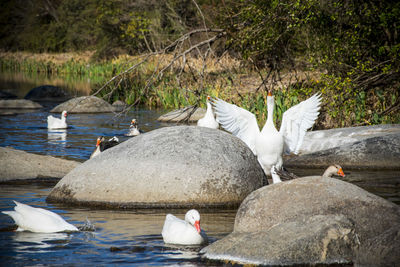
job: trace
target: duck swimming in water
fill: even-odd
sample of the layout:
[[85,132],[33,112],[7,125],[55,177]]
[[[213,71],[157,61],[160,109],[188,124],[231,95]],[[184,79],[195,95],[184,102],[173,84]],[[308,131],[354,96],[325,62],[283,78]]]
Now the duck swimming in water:
[[141,134],[142,133],[144,133],[138,128],[138,124],[136,119],[132,119],[131,122],[128,133],[124,135],[127,136],[137,136]]
[[207,238],[205,234],[201,231],[200,224],[200,215],[198,211],[194,209],[188,211],[185,215],[185,220],[180,219],[171,214],[167,214],[162,231],[163,241],[168,244],[187,245],[199,245],[207,242]]
[[[277,170],[274,165],[271,169],[271,173],[272,179],[274,184],[279,183],[283,181],[295,179],[301,177],[299,177],[294,174],[287,171],[283,169]],[[321,177],[322,178],[330,178],[334,176],[338,176],[345,177],[345,175],[341,166],[336,164],[330,166],[326,169]]]
[[115,136],[108,140],[105,139],[104,136],[101,136],[97,138],[96,147],[94,151],[92,153],[90,157],[90,159],[98,155],[105,150],[119,144],[119,139]]
[[60,119],[50,115],[47,118],[47,128],[50,129],[66,129],[68,126],[66,121],[67,115],[67,111],[64,110],[61,114],[61,118]]
[[73,225],[66,222],[62,217],[55,213],[41,208],[37,208],[15,201],[14,202],[16,205],[13,211],[2,211],[2,213],[6,214],[12,217],[15,222],[18,226],[17,231],[29,231],[39,233],[51,233],[69,231],[79,231],[78,228]]

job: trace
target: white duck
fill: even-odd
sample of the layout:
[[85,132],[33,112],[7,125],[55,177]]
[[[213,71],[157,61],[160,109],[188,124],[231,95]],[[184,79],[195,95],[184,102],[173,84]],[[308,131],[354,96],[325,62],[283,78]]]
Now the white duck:
[[218,122],[222,125],[223,128],[244,141],[257,157],[260,164],[267,175],[271,175],[271,167],[275,166],[280,170],[283,162],[282,157],[283,152],[298,154],[300,148],[307,130],[312,127],[319,114],[321,99],[319,94],[314,95],[308,99],[290,108],[283,114],[281,126],[278,132],[273,121],[273,114],[275,103],[271,92],[268,92],[267,101],[267,105],[268,113],[267,120],[261,132],[260,131],[254,114],[233,104],[230,104],[220,99],[213,100],[213,103]]
[[79,231],[78,228],[73,225],[66,222],[62,217],[55,213],[41,208],[35,208],[28,205],[13,201],[17,205],[14,207],[15,211],[3,211],[2,213],[6,214],[12,217],[15,222],[18,226],[17,231],[29,231],[39,233],[50,233],[68,231]]
[[189,245],[199,245],[203,243],[207,242],[207,238],[201,230],[200,225],[200,215],[198,211],[194,209],[187,211],[185,217],[185,221],[180,219],[171,214],[167,214],[162,231],[163,241],[168,244]]
[[[271,173],[272,179],[274,184],[282,182],[281,178],[282,179],[285,180],[289,180],[299,178],[299,177],[293,174],[286,171],[276,169],[273,165],[271,169]],[[336,164],[330,166],[326,169],[321,177],[322,178],[330,178],[335,175],[336,176],[346,177],[341,166]]]
[[132,119],[131,122],[129,129],[129,132],[124,136],[136,136],[141,134],[141,130],[139,130],[138,125],[136,119]]
[[206,113],[204,117],[198,120],[197,125],[198,126],[211,128],[216,129],[218,129],[219,125],[217,121],[215,120],[215,116],[213,112],[212,107],[209,101],[211,99],[210,96],[207,96],[207,102],[206,100],[207,108]]
[[67,128],[67,124],[66,120],[67,116],[67,111],[64,110],[61,114],[61,119],[59,119],[51,115],[50,114],[47,118],[47,128],[50,129],[65,129]]

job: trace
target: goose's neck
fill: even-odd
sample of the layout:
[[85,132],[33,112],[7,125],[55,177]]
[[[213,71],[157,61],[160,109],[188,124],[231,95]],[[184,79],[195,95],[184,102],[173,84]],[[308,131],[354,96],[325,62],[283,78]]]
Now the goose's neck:
[[322,178],[331,178],[335,172],[335,170],[334,172],[331,168],[327,168],[324,173],[323,172]]
[[264,128],[275,128],[273,119],[274,105],[275,107],[274,100],[272,99],[267,99],[267,120],[265,124]]
[[206,116],[212,116],[213,117],[214,116],[213,113],[211,104],[207,101],[206,105],[207,104]]

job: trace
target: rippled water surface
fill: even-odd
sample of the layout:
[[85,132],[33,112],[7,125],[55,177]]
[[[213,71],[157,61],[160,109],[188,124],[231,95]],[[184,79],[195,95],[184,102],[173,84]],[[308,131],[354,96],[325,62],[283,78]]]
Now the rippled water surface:
[[[185,210],[138,210],[134,211],[112,210],[97,210],[50,204],[44,202],[54,184],[2,185],[0,187],[0,211],[11,210],[14,205],[13,200],[54,211],[76,226],[83,226],[88,219],[95,227],[95,231],[84,231],[76,233],[39,234],[35,233],[11,231],[14,225],[10,217],[0,213],[0,265],[6,266],[73,265],[152,265],[159,266],[176,264],[193,266],[201,266],[214,264],[202,261],[199,255],[200,247],[171,247],[164,244],[160,233],[166,213],[172,212],[183,219]],[[157,122],[156,118],[166,111],[158,110],[137,109],[122,117],[116,117],[112,114],[70,114],[67,120],[70,127],[66,130],[47,131],[46,119],[55,103],[43,103],[45,107],[39,110],[8,116],[0,116],[0,146],[11,146],[25,151],[81,161],[87,160],[95,146],[96,138],[101,135],[109,137],[117,136],[123,141],[127,139],[124,135],[127,131],[131,118],[137,118],[141,129],[146,132],[170,125]],[[346,180],[398,204],[400,203],[400,173],[391,171],[377,172],[348,171]],[[223,237],[232,231],[236,210],[212,211],[203,210],[201,224],[212,242]],[[321,174],[323,170],[291,170],[300,176]]]

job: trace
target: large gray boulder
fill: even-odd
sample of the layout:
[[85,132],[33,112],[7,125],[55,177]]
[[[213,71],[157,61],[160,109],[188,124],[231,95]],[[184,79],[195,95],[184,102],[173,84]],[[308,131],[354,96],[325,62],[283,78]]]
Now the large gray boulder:
[[0,147],[0,182],[16,180],[36,179],[51,178],[55,178],[59,179],[66,175],[67,173],[80,164],[79,162],[52,157],[34,154],[8,147]]
[[64,101],[71,98],[72,97],[70,93],[62,88],[50,85],[44,85],[33,88],[29,91],[24,98],[36,101]]
[[73,98],[53,108],[50,112],[57,113],[61,112],[65,110],[70,113],[102,113],[115,112],[116,108],[104,100],[95,96],[83,96],[81,97]]
[[[399,233],[400,229],[396,228],[400,223],[400,207],[347,182],[331,178],[322,178],[317,176],[301,178],[281,183],[263,187],[255,191],[244,200],[237,213],[233,233],[203,249],[204,257],[211,259],[253,264],[275,265],[359,263],[368,258],[378,266],[400,261],[400,255],[396,250],[400,243]],[[382,250],[386,254],[382,257]]]
[[9,100],[0,100],[0,109],[38,109],[42,108],[42,105],[39,104],[30,100],[22,99],[11,99]]
[[163,122],[196,122],[204,116],[206,112],[206,110],[202,108],[199,108],[191,106],[172,111],[166,114],[160,116],[157,120]]
[[400,125],[378,125],[374,126],[370,126],[343,128],[309,132],[306,135],[299,156],[285,158],[284,164],[286,167],[303,168],[324,168],[334,163],[338,164],[347,169],[400,169]]
[[239,139],[223,131],[193,126],[175,126],[158,129],[135,137],[105,151],[98,156],[87,161],[64,177],[53,189],[48,197],[49,201],[73,203],[84,205],[95,205],[105,207],[174,207],[178,208],[209,207],[237,207],[248,194],[260,187],[264,178],[263,172],[251,150]]

